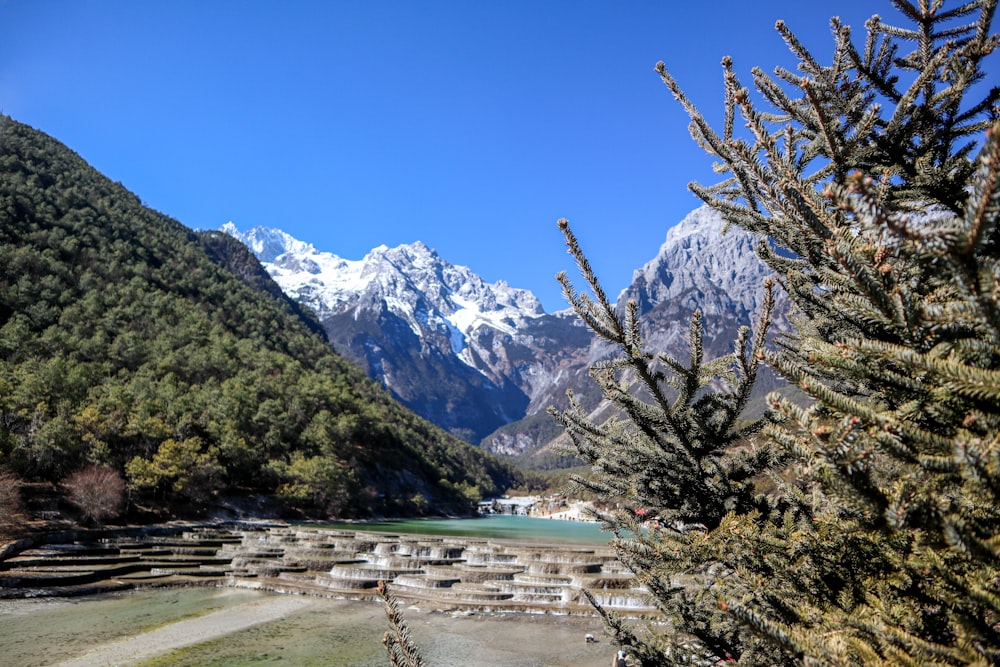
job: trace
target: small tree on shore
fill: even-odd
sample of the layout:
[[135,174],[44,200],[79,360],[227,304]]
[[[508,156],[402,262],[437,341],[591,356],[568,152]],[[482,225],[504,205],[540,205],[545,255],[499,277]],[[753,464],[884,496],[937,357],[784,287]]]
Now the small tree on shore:
[[123,505],[125,490],[125,482],[117,470],[104,466],[90,465],[71,474],[64,483],[70,501],[79,508],[85,520],[101,523],[120,514]]

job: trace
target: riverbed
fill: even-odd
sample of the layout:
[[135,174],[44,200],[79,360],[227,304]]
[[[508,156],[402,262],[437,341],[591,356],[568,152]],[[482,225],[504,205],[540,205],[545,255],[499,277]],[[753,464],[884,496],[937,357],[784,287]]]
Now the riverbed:
[[[0,600],[0,653],[4,665],[22,667],[41,666],[139,665],[145,667],[267,665],[316,665],[354,667],[383,667],[389,663],[380,639],[389,627],[381,604],[296,596],[284,596],[224,588],[187,588],[137,591],[90,598]],[[431,612],[410,606],[402,611],[428,666],[537,667],[595,667],[606,665],[614,650],[598,618],[540,615]],[[595,642],[586,642],[586,634],[594,634]]]

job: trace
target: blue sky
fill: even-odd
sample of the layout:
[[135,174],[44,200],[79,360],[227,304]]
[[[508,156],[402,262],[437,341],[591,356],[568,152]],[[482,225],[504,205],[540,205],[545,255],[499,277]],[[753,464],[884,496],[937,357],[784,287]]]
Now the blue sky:
[[562,269],[575,273],[555,221],[569,218],[610,294],[616,295],[661,246],[667,230],[699,203],[685,186],[690,181],[714,182],[709,159],[690,141],[686,117],[652,69],[662,59],[709,119],[721,117],[721,58],[728,53],[747,82],[751,67],[796,64],[772,26],[782,17],[824,63],[833,51],[828,18],[838,14],[862,40],[864,19],[874,13],[896,17],[888,2],[872,0],[645,1],[531,0],[293,1],[289,2],[0,0],[0,111],[60,139],[106,175],[124,184],[148,205],[195,229],[217,228],[231,219],[242,231],[258,225],[275,227],[348,259],[359,259],[374,246],[423,241],[450,262],[467,266],[489,281],[503,280],[536,293],[549,312],[566,307],[554,277]]

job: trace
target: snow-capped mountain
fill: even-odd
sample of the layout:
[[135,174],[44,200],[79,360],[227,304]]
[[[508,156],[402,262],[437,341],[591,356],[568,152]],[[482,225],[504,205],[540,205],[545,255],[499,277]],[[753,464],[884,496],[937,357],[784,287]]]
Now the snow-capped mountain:
[[279,230],[257,227],[241,234],[231,221],[221,230],[246,243],[286,293],[311,306],[321,317],[348,312],[356,314],[373,298],[384,299],[391,310],[404,319],[415,333],[424,333],[428,328],[447,335],[456,354],[472,366],[475,361],[468,350],[468,339],[478,328],[485,326],[512,334],[530,319],[545,315],[539,300],[528,290],[512,288],[504,280],[490,285],[466,267],[450,264],[421,242],[390,248],[384,245],[376,247],[360,260],[346,260],[328,252],[320,252],[311,244],[299,241]]
[[286,294],[315,311],[336,350],[362,364],[370,376],[382,382],[398,399],[422,416],[474,443],[498,427],[523,417],[538,389],[547,386],[548,366],[562,356],[556,348],[565,339],[579,338],[584,331],[571,316],[546,314],[537,298],[528,290],[513,288],[503,281],[489,284],[466,267],[450,264],[421,242],[390,248],[376,247],[360,260],[347,260],[296,239],[279,230],[257,227],[243,234],[230,222],[221,230],[247,244]]
[[[563,406],[569,388],[586,407],[597,409],[602,400],[588,374],[589,365],[613,351],[594,338],[570,311],[547,315],[531,291],[513,288],[503,281],[488,284],[468,268],[449,263],[421,242],[390,248],[379,245],[360,260],[343,259],[275,229],[258,227],[242,233],[230,222],[221,229],[249,247],[285,293],[316,313],[335,349],[358,363],[413,411],[465,439],[499,453],[518,454],[542,450],[561,433],[544,409],[550,405]],[[630,298],[639,302],[647,348],[685,357],[691,313],[698,307],[704,312],[706,353],[713,356],[729,352],[739,326],[753,323],[759,308],[763,281],[769,272],[753,253],[753,239],[737,227],[722,235],[722,218],[708,207],[700,207],[671,229],[657,255],[634,274],[632,284],[619,296],[620,308]]]

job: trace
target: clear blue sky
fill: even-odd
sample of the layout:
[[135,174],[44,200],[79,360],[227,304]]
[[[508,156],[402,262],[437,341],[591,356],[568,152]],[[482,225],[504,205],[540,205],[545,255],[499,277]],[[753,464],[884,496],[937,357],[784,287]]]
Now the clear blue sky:
[[659,2],[570,0],[250,1],[106,1],[0,0],[0,111],[50,134],[154,208],[195,229],[216,228],[230,220],[243,230],[259,225],[275,227],[347,259],[359,259],[374,246],[423,241],[448,261],[469,267],[489,281],[503,280],[536,293],[549,312],[566,307],[553,276],[562,268],[574,272],[555,222],[568,217],[612,296],[628,285],[633,271],[655,255],[668,229],[699,203],[685,188],[690,179],[714,183],[709,160],[689,139],[686,117],[652,69],[662,59],[708,117],[721,117],[721,58],[729,53],[747,82],[751,66],[795,65],[772,25],[782,17],[824,63],[833,51],[828,18],[838,14],[863,39],[863,20],[874,13],[896,17],[888,2],[869,0],[663,0]]

